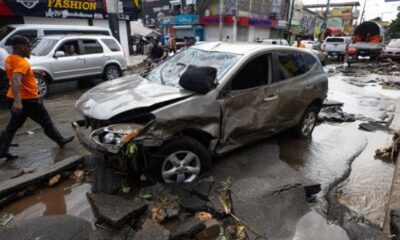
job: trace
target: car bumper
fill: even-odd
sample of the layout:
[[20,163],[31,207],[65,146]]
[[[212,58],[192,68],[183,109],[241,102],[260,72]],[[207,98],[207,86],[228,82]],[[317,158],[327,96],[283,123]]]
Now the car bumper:
[[400,54],[382,54],[381,57],[384,58],[396,59],[400,59]]

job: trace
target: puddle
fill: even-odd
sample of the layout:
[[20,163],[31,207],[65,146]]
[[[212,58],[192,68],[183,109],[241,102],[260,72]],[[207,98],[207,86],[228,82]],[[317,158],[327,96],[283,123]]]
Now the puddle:
[[95,220],[89,204],[86,198],[86,192],[91,192],[91,187],[89,183],[79,184],[75,184],[72,180],[66,179],[56,186],[52,187],[44,187],[40,189],[35,193],[31,195],[14,202],[3,209],[3,211],[14,214],[13,222],[21,220],[37,218],[41,216],[56,215],[73,215],[82,218],[91,222]]

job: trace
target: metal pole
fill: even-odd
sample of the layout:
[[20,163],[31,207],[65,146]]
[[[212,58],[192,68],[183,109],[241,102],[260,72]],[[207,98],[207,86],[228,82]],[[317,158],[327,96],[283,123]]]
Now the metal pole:
[[294,9],[294,4],[295,0],[292,0],[290,11],[289,21],[288,26],[288,39],[287,39],[290,45],[291,32],[292,22],[292,21]]
[[360,20],[360,22],[361,24],[364,20],[365,9],[367,4],[367,0],[365,0],[363,8],[362,13]]
[[232,39],[235,43],[237,40],[237,30],[238,14],[238,8],[237,10],[238,6],[238,1],[236,0],[235,3],[235,10],[233,18],[234,17],[233,33]]
[[223,41],[223,30],[224,26],[223,24],[224,18],[223,14],[224,10],[223,11],[224,5],[224,0],[219,0],[219,16],[220,14],[219,23],[219,40],[222,41]]

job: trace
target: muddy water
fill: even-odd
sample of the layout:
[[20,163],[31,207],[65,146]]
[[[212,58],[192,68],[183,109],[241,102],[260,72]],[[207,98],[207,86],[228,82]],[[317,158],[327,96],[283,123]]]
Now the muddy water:
[[46,187],[42,188],[36,193],[12,203],[5,208],[3,211],[14,214],[13,222],[25,219],[33,219],[41,216],[54,215],[62,215],[66,214],[76,216],[93,222],[94,217],[89,204],[86,198],[86,192],[91,192],[91,187],[88,183],[82,184],[75,184],[70,180],[64,180],[59,185],[52,187]]
[[[319,198],[323,210],[326,206],[323,197],[330,185],[336,185],[335,181],[345,173],[351,171],[349,176],[339,186],[339,201],[360,215],[365,217],[373,223],[382,226],[385,210],[385,205],[389,191],[394,167],[392,163],[374,159],[374,151],[379,148],[390,144],[391,136],[383,132],[366,132],[358,129],[359,122],[354,123],[334,124],[324,123],[317,127],[310,141],[293,140],[280,137],[279,141],[281,158],[308,177],[321,183],[322,189]],[[342,80],[347,77],[337,74],[330,77],[328,99],[344,102],[343,108],[345,112],[379,120],[388,113],[387,110],[400,95],[400,91],[384,90],[379,86],[358,87],[347,83]]]

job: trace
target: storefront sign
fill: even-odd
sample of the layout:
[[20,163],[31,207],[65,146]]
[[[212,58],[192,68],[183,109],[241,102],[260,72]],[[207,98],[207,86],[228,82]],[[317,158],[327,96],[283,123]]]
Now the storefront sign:
[[33,16],[55,18],[93,18],[100,19],[104,18],[103,13],[103,0],[89,0],[85,1],[81,0],[0,0],[1,4],[0,11],[0,15],[11,16]]
[[118,14],[120,19],[130,21],[137,20],[138,17],[140,4],[139,5],[138,0],[119,0],[118,3]]
[[253,18],[249,18],[249,25],[256,26],[273,27],[275,27],[275,21],[273,20],[265,19]]
[[286,29],[287,27],[287,21],[285,20],[278,20],[275,27],[277,29]]
[[[203,25],[208,25],[219,24],[220,21],[220,17],[218,16],[202,16],[201,19],[200,23]],[[225,16],[224,17],[224,24],[232,24],[234,23],[234,19],[233,16],[229,15]]]
[[162,18],[167,16],[171,16],[171,12],[170,1],[168,0],[142,0],[142,13],[144,26],[149,27],[158,27]]
[[199,24],[199,16],[197,15],[177,15],[179,16],[174,16],[163,18],[161,21],[161,25],[165,25],[163,26],[170,25],[194,25]]

